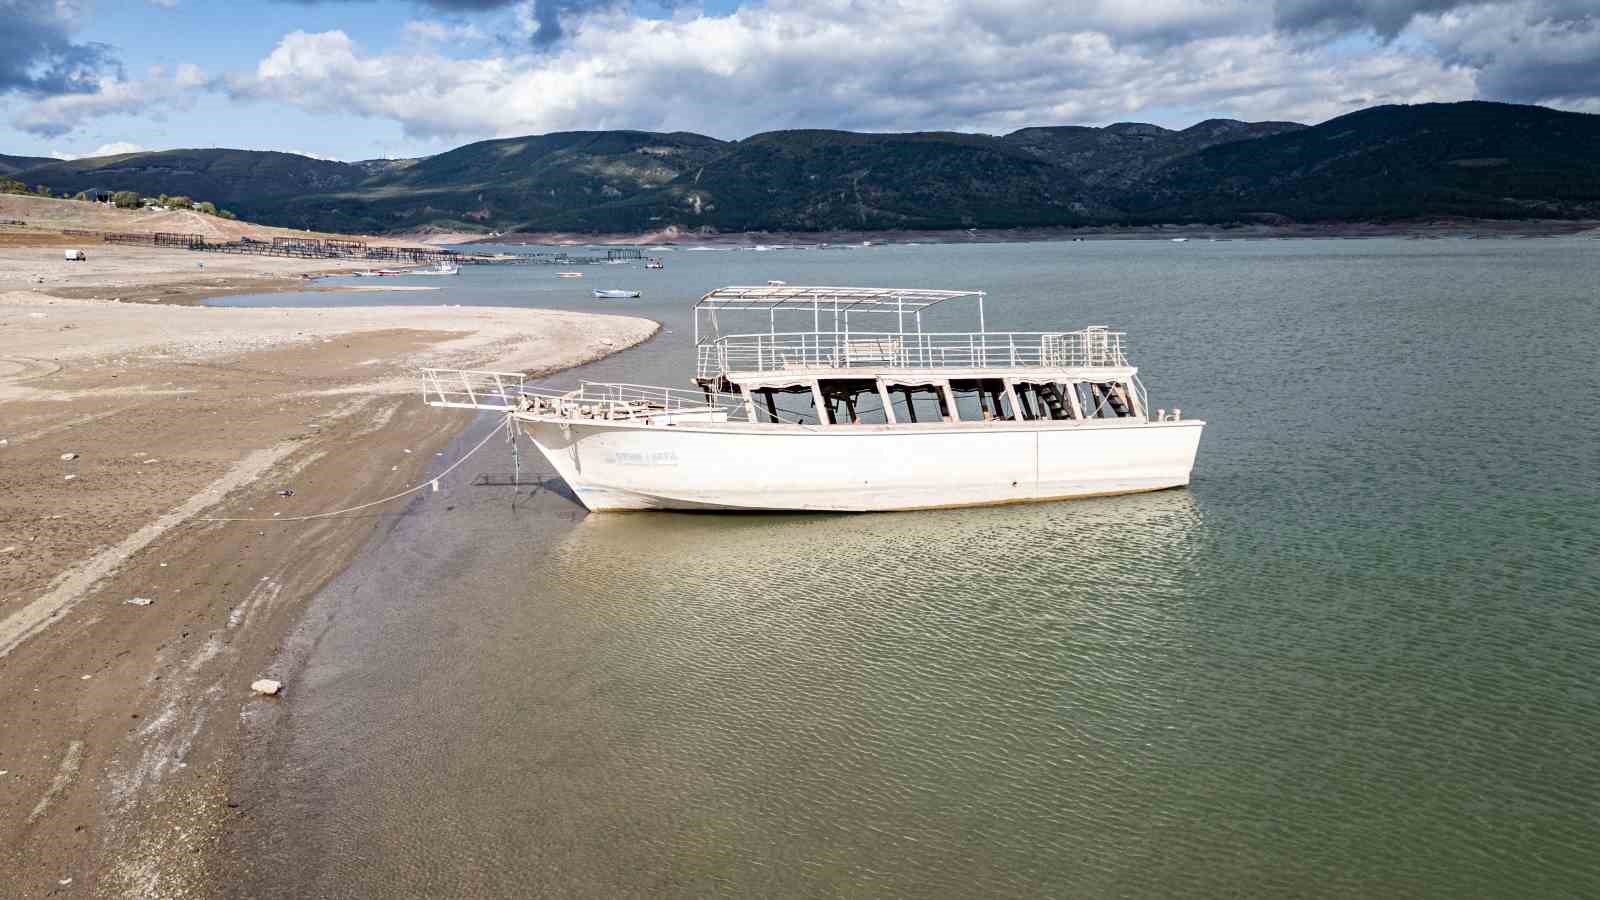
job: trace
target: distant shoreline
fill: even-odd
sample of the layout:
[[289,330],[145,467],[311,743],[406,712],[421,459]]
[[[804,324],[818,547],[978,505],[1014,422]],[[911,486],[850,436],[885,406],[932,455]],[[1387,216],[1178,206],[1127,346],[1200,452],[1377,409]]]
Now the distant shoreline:
[[1540,237],[1570,235],[1593,231],[1600,235],[1600,220],[1496,220],[1461,218],[1435,218],[1423,220],[1383,223],[1358,222],[1265,224],[1049,227],[1000,229],[876,231],[796,231],[700,233],[672,228],[644,233],[591,234],[553,231],[507,233],[491,237],[466,233],[417,234],[413,238],[440,244],[676,246],[745,246],[787,244],[840,244],[975,243],[1113,240],[1159,240],[1183,237],[1193,240],[1412,237]]

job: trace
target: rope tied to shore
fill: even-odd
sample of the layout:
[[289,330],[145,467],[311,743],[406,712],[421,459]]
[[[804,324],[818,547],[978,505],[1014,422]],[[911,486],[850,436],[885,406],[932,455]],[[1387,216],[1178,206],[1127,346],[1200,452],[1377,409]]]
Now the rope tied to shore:
[[296,522],[335,517],[380,505],[431,487],[436,492],[438,481],[448,475],[484,447],[496,435],[511,424],[512,416],[508,414],[503,420],[469,451],[437,475],[404,490],[380,499],[347,508],[326,512],[297,516],[247,517],[199,517],[195,521],[216,522]]

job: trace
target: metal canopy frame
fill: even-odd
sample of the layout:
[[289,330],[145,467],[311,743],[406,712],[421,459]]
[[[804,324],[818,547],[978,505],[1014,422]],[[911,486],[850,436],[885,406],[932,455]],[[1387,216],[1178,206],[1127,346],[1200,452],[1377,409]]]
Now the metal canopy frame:
[[[821,316],[824,308],[832,314],[834,329],[849,332],[849,315],[851,311],[893,314],[897,316],[899,333],[906,334],[904,316],[913,313],[917,335],[922,332],[921,311],[952,300],[973,299],[977,301],[979,333],[984,332],[984,292],[909,288],[888,288],[768,285],[764,286],[733,286],[716,289],[704,295],[694,306],[694,336],[696,345],[715,342],[721,335],[717,315],[718,311],[769,312],[769,333],[776,333],[776,313],[781,312],[812,312],[814,332],[822,332]],[[701,313],[706,313],[710,328],[702,333]]]

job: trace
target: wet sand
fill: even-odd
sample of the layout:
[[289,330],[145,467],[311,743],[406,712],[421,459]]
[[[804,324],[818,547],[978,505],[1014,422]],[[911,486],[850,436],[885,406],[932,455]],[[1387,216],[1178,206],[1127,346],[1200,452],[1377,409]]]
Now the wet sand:
[[[411,368],[430,364],[546,372],[591,360],[650,338],[658,326],[639,318],[489,308],[225,309],[70,299],[14,288],[18,272],[7,264],[0,294],[0,610],[0,868],[0,893],[9,896],[210,896],[227,880],[209,853],[233,807],[243,706],[251,700],[250,681],[270,674],[280,642],[312,595],[343,568],[385,518],[401,514],[404,502],[338,517],[295,523],[271,521],[347,507],[412,486],[471,415],[427,408],[416,400]],[[122,296],[176,291],[187,300],[221,291],[145,251],[118,269],[69,272],[50,290],[100,290],[116,280]],[[292,266],[269,266],[262,278],[299,280]],[[250,517],[263,521],[210,522],[207,517]]]

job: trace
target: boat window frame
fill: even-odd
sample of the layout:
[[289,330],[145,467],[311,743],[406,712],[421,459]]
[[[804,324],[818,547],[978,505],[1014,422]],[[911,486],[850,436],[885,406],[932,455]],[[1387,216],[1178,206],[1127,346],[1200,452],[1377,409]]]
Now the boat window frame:
[[[952,397],[952,413],[956,421],[973,423],[998,421],[1003,422],[1018,421],[1016,400],[1006,377],[948,379],[947,383]],[[976,392],[981,417],[976,419],[967,418],[961,415],[960,403],[965,393]],[[987,407],[991,403],[995,408],[992,413]],[[967,384],[978,385],[973,388],[966,388]],[[984,393],[989,395],[986,401]]]
[[[891,407],[882,381],[876,378],[824,378],[817,381],[819,394],[823,401],[822,410],[828,420],[823,424],[838,425],[895,425],[895,416]],[[875,408],[860,409],[860,398],[865,395],[873,397],[879,405]],[[841,401],[845,405],[850,421],[840,421],[834,406]],[[876,413],[883,421],[867,421],[862,418],[864,414]],[[842,390],[842,386],[855,386],[848,398]]]

